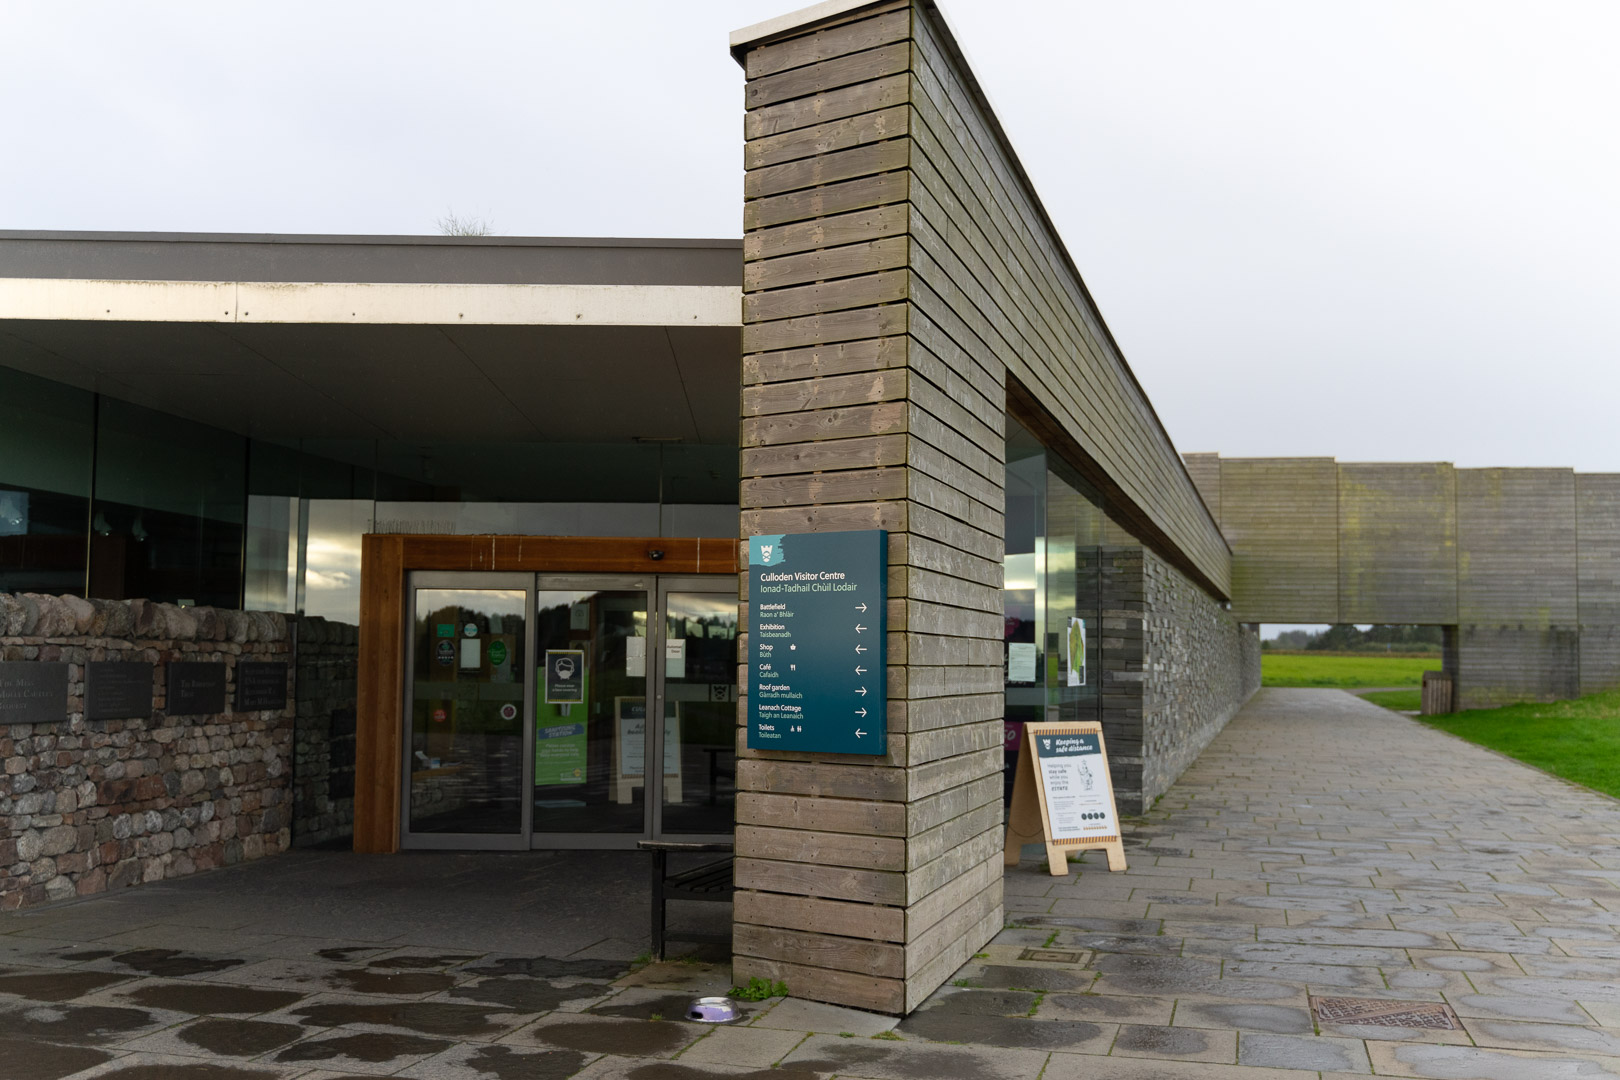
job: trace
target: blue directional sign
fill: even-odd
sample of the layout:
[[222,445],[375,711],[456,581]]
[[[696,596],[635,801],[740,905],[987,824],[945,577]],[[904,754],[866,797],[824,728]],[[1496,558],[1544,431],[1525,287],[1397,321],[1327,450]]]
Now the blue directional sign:
[[886,663],[887,533],[882,530],[752,536],[749,541],[750,602],[748,747],[758,749],[881,755],[886,751]]

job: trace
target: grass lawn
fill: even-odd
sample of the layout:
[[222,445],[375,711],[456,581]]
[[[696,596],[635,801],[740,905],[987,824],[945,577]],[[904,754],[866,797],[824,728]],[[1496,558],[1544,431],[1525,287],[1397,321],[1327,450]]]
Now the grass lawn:
[[1397,711],[1416,711],[1420,709],[1422,693],[1420,689],[1375,691],[1360,695],[1365,700],[1385,708]]
[[1426,723],[1611,796],[1620,797],[1620,692],[1606,692],[1571,701],[1546,704],[1524,704],[1421,718]]
[[1262,653],[1262,685],[1281,687],[1333,687],[1344,688],[1378,686],[1385,687],[1420,686],[1424,670],[1440,670],[1441,657],[1394,657],[1375,654],[1329,655]]

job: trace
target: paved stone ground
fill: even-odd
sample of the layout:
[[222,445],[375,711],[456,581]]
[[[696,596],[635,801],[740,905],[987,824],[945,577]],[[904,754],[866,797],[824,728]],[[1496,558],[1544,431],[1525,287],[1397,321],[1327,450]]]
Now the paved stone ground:
[[[604,853],[359,856],[299,853],[198,877],[0,917],[0,1079],[257,1080],[395,1075],[432,1080],[819,1078],[1011,1080],[1289,1080],[1377,1075],[1484,1080],[1620,1079],[1620,805],[1438,733],[1336,690],[1264,690],[1147,818],[1130,829],[1131,870],[1111,876],[1095,855],[1060,880],[1032,860],[1007,874],[1009,929],[905,1022],[787,998],[750,1005],[741,1025],[715,1029],[678,1020],[691,995],[725,989],[726,969],[694,961],[635,968],[646,924],[645,866],[638,857]],[[1315,1023],[1312,996],[1448,1004],[1461,1020],[1456,1030]],[[723,905],[702,905],[684,919],[724,919]]]

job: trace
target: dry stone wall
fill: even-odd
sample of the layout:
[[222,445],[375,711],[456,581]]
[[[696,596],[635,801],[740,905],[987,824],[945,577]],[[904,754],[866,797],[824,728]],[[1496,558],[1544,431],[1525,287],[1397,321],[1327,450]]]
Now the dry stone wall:
[[[286,619],[279,614],[179,607],[149,602],[0,594],[0,909],[16,908],[200,871],[278,853],[289,845],[289,756],[292,750],[293,716],[289,693],[280,707],[237,712],[239,671],[243,663],[282,665],[279,675],[291,682],[290,640]],[[86,666],[108,660],[151,665],[151,708],[128,710],[136,715],[106,720],[86,719]],[[171,712],[170,663],[218,665],[202,671],[206,683],[224,671],[223,709],[198,716]],[[252,668],[260,701],[276,697],[275,666]],[[33,689],[42,677],[65,675],[66,695],[60,699]],[[29,722],[17,722],[21,701],[32,693]]]

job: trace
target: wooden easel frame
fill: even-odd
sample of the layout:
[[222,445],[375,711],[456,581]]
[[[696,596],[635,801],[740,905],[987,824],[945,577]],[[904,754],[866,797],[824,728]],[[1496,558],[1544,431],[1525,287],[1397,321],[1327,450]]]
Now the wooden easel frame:
[[1116,824],[1119,816],[1107,762],[1107,753],[1100,723],[1092,721],[1069,723],[1025,723],[1016,768],[1012,801],[1009,809],[1004,864],[1013,867],[1019,863],[1023,844],[1044,840],[1050,873],[1062,877],[1068,876],[1067,852],[1103,849],[1111,872],[1123,872],[1128,868],[1120,835],[1053,840],[1042,773],[1036,766],[1036,752],[1032,740],[1039,735],[1096,734],[1102,759],[1102,775]]

